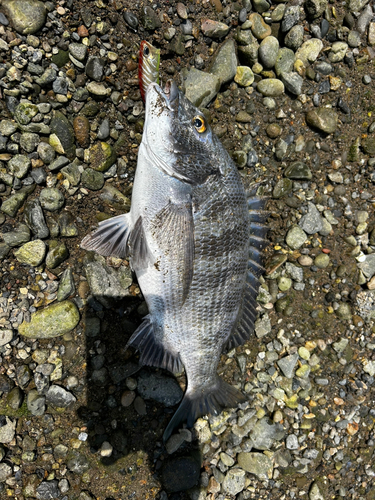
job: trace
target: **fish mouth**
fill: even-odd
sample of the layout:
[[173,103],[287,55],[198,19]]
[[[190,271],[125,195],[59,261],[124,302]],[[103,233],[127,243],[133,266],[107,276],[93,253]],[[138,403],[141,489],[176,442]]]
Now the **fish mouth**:
[[178,105],[179,90],[176,83],[172,80],[168,80],[165,85],[164,89],[155,82],[150,83],[147,89],[146,100],[146,106],[147,104],[147,97],[151,95],[155,91],[159,97],[158,101],[158,105],[162,108],[167,108],[171,111],[176,111],[176,104]]

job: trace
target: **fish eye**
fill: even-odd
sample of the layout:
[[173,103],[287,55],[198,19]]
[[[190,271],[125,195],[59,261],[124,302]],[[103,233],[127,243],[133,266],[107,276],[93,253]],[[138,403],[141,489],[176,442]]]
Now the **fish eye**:
[[145,45],[144,51],[144,55],[147,56],[149,55],[150,51],[148,47],[146,46]]
[[204,118],[198,115],[193,118],[193,124],[196,129],[198,133],[202,133],[206,131],[206,123]]

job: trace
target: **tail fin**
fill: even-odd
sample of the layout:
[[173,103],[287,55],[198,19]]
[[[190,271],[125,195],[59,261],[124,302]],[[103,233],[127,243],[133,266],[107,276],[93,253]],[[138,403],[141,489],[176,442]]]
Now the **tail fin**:
[[224,382],[218,375],[213,384],[192,390],[188,388],[180,405],[170,421],[163,435],[163,442],[167,441],[175,428],[179,426],[183,421],[187,420],[188,427],[192,427],[197,419],[201,416],[208,414],[217,415],[226,407],[236,407],[238,403],[246,401],[246,397],[239,391],[225,382]]

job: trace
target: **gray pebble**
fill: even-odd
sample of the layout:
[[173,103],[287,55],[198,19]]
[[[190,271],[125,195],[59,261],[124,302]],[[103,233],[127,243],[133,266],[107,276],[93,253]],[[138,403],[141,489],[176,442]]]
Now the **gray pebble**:
[[41,206],[45,209],[49,211],[56,211],[60,209],[64,204],[64,197],[62,193],[59,189],[55,188],[45,188],[40,192],[40,196],[39,198]]

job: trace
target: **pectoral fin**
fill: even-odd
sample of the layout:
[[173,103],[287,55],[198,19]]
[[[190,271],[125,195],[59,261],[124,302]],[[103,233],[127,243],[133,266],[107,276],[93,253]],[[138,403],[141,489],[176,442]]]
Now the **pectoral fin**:
[[146,236],[145,236],[142,218],[143,217],[139,216],[130,234],[128,241],[129,254],[132,268],[137,272],[148,267],[149,264],[153,264],[154,259],[147,243]]
[[156,216],[151,223],[153,230],[153,236],[160,246],[171,262],[171,271],[177,272],[178,281],[176,284],[176,292],[180,294],[183,304],[188,294],[193,275],[194,251],[195,247],[194,242],[194,223],[191,203],[176,204],[169,202]]
[[84,238],[81,243],[81,248],[99,253],[100,255],[107,256],[111,255],[121,258],[126,258],[127,254],[127,246],[130,230],[130,214],[124,214],[106,220],[99,223],[99,228],[93,233]]

